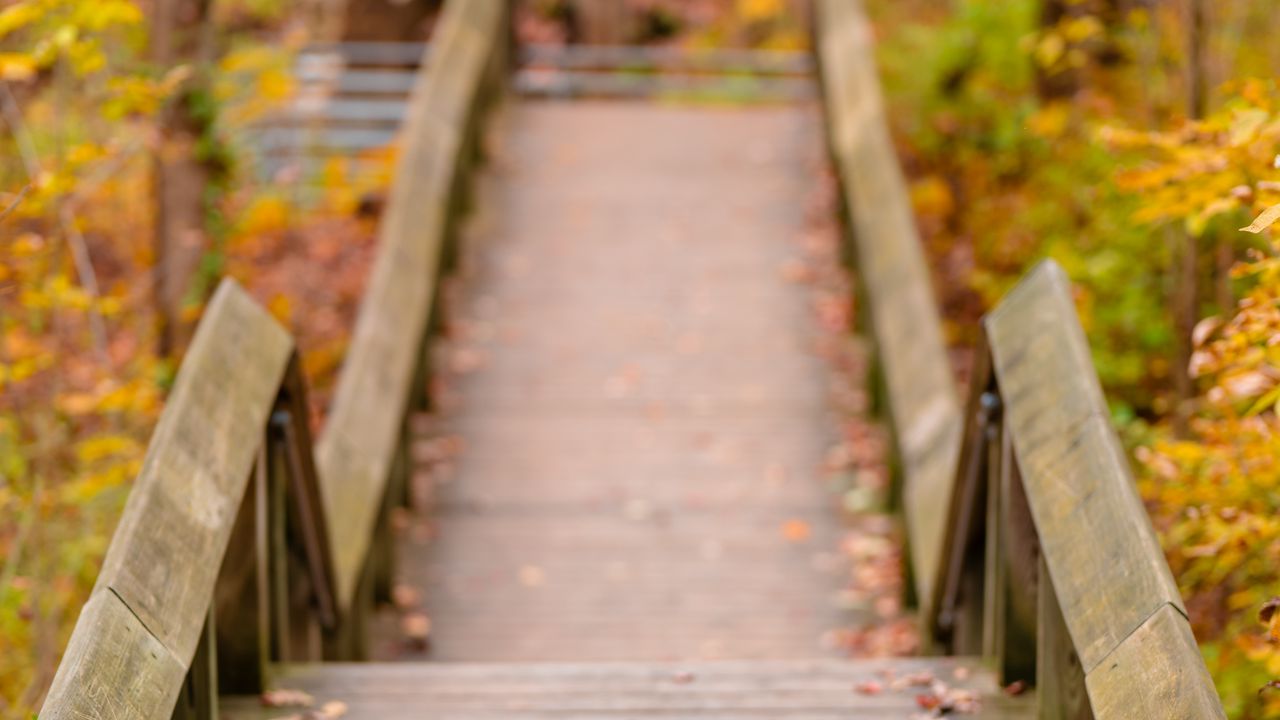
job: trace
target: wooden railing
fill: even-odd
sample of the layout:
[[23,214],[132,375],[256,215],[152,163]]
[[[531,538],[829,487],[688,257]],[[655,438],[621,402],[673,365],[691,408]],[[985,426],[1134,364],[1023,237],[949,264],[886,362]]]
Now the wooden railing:
[[926,606],[933,593],[945,514],[950,502],[951,484],[962,424],[961,406],[948,360],[938,311],[907,191],[886,124],[868,24],[857,0],[818,0],[817,5],[817,45],[831,155],[842,186],[841,195],[856,261],[861,310],[877,351],[877,369],[895,441],[899,474],[907,479],[900,492],[907,524],[910,567],[918,600]]
[[[1037,685],[1042,707],[1062,709],[1062,717],[1146,717],[1225,718],[1194,638],[1178,591],[1132,479],[1124,451],[1113,428],[1065,275],[1055,263],[1047,260],[1029,274],[983,322],[982,344],[978,347],[962,450],[932,614],[924,619],[936,636],[954,652],[991,657],[1006,682],[1021,680]],[[1149,705],[1157,699],[1165,706],[1154,711]]]
[[818,0],[816,28],[831,151],[842,185],[860,289],[877,355],[888,418],[895,440],[911,570],[925,633],[936,651],[988,657],[1006,683],[1022,681],[1035,687],[1041,718],[1221,718],[1225,715],[1192,634],[1181,599],[1134,484],[1122,447],[1115,433],[1064,274],[1051,260],[1039,265],[983,322],[967,410],[960,414],[926,264],[887,127],[867,19],[858,0]]
[[358,659],[364,657],[364,621],[378,592],[390,592],[389,508],[403,501],[407,470],[405,422],[414,398],[425,398],[423,358],[454,223],[463,205],[467,171],[477,156],[479,118],[506,76],[507,20],[504,0],[449,0],[437,27],[434,61],[415,86],[392,194],[381,222],[378,253],[327,422],[313,456],[303,381],[292,338],[233,281],[225,281],[211,301],[183,363],[89,600],[83,608],[40,714],[44,718],[216,716],[218,692],[256,692],[264,687],[271,662],[307,659]]

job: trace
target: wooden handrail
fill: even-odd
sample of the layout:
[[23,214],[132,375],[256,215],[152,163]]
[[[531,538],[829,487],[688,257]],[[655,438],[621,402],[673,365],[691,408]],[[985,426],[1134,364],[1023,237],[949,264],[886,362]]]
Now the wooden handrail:
[[817,0],[816,31],[831,154],[839,176],[866,319],[873,339],[895,446],[914,586],[927,636],[935,649],[990,657],[1006,682],[1021,680],[1036,685],[1040,717],[1128,717],[1219,718],[1225,715],[1187,622],[1186,613],[1115,434],[1064,273],[1050,260],[1033,271],[983,323],[966,412],[958,404],[926,263],[887,126],[873,55],[870,27],[859,0]]
[[224,281],[214,296],[187,353],[89,600],[79,618],[40,715],[47,718],[216,716],[218,691],[255,692],[263,689],[271,661],[362,658],[364,619],[379,581],[389,585],[388,507],[398,500],[407,474],[406,419],[413,397],[424,398],[426,342],[451,232],[462,207],[466,172],[478,154],[478,116],[492,100],[506,72],[506,3],[501,0],[448,0],[438,24],[431,67],[422,72],[414,89],[395,184],[380,226],[379,248],[324,433],[313,451],[306,410],[306,391],[292,338],[233,281]]
[[946,511],[950,501],[953,468],[958,452],[963,417],[943,338],[942,325],[908,195],[888,129],[872,48],[869,25],[858,0],[817,0],[817,45],[831,155],[841,183],[841,196],[848,218],[865,316],[874,344],[901,476],[902,503],[907,524],[910,567],[916,596],[923,606],[933,597]]
[[[244,526],[241,513],[262,452],[273,413],[284,412],[283,423],[296,438],[305,431],[306,414],[294,410],[301,397],[294,343],[288,334],[232,281],[224,281],[209,304],[149,445],[143,468],[130,494],[92,594],[81,613],[42,710],[41,717],[93,717],[105,714],[145,717],[169,716],[188,672],[198,664],[197,649],[212,634],[207,621],[235,530]],[[328,560],[327,538],[314,523],[319,518],[303,515],[293,528],[314,538],[303,547],[313,608],[334,608]],[[300,508],[320,502],[314,478],[295,477],[288,488]]]
[[979,346],[961,464],[948,521],[950,549],[938,571],[936,613],[925,622],[957,652],[979,652],[993,659],[1006,680],[1035,681],[1050,708],[1068,698],[1100,719],[1145,716],[1150,697],[1162,699],[1161,717],[1226,717],[1191,632],[1182,601],[1135,485],[1109,413],[1071,297],[1069,281],[1055,262],[1045,261],[1029,274],[983,322],[983,344]]
[[420,75],[411,97],[395,179],[379,231],[379,249],[334,396],[334,400],[316,452],[334,553],[338,603],[346,609],[356,602],[360,583],[371,583],[365,564],[381,509],[403,453],[403,429],[411,398],[422,389],[424,348],[452,218],[458,210],[462,180],[470,154],[474,154],[476,117],[485,98],[485,81],[504,71],[500,54],[505,50],[505,3],[500,0],[452,0],[446,3],[432,43],[433,63]]

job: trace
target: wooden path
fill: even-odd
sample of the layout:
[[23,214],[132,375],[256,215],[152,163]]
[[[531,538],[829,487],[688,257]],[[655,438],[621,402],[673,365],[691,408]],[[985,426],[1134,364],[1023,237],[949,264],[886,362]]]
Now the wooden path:
[[[42,719],[411,718],[472,720],[578,718],[800,719],[942,717],[1124,720],[1226,718],[1115,433],[1065,274],[1050,260],[1037,267],[982,321],[966,403],[954,383],[907,192],[885,121],[866,19],[857,0],[815,0],[815,50],[824,112],[803,104],[736,110],[626,102],[510,103],[479,183],[471,183],[488,111],[497,106],[511,77],[508,4],[500,0],[447,0],[433,39],[431,64],[414,77],[395,182],[380,224],[378,253],[321,437],[310,437],[305,380],[292,336],[230,279],[218,288],[183,361],[91,597],[85,604],[40,714]],[[837,173],[845,233],[840,243],[857,272],[863,330],[874,339],[878,401],[892,432],[893,476],[908,547],[904,565],[929,658],[832,658],[821,637],[846,622],[833,601],[848,571],[837,557],[838,521],[819,469],[837,428],[806,293],[782,270],[797,254],[815,169],[825,149]],[[428,651],[409,651],[397,617],[376,610],[394,598],[432,621]],[[262,707],[268,690],[306,690],[315,701],[306,708]],[[412,415],[425,397],[438,410],[433,428]],[[458,241],[459,218],[473,207],[471,229]]]
[[[430,654],[403,653],[395,626],[374,647],[374,655],[449,660],[607,660],[817,657],[821,636],[843,624],[834,601],[848,571],[837,555],[837,510],[819,469],[834,437],[825,364],[814,355],[816,329],[807,287],[783,276],[787,262],[799,262],[805,215],[821,153],[821,126],[811,107],[712,109],[627,102],[534,102],[513,106],[496,134],[496,157],[481,182],[473,231],[463,240],[464,270],[454,342],[442,348],[436,367],[469,369],[445,377],[452,395],[441,432],[465,447],[452,472],[403,535],[398,555],[405,583],[416,589],[433,624]],[[783,535],[788,523],[811,534],[794,542]]]

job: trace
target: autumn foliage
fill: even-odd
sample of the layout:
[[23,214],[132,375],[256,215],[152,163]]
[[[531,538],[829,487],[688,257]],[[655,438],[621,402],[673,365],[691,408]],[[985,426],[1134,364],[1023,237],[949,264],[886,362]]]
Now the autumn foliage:
[[[1095,361],[1204,652],[1232,718],[1260,718],[1280,710],[1280,636],[1274,599],[1280,576],[1280,227],[1280,52],[1271,32],[1280,20],[1280,4],[1258,0],[1143,2],[1116,0],[869,0],[893,124],[961,375],[979,317],[1040,257],[1054,256],[1071,275]],[[0,716],[24,716],[37,707],[97,568],[179,358],[158,353],[152,269],[155,263],[152,169],[156,154],[173,151],[158,140],[158,121],[188,86],[192,66],[159,67],[148,60],[150,5],[129,0],[9,0],[0,11],[0,374]],[[265,179],[254,164],[250,129],[290,100],[292,52],[305,41],[289,5],[279,0],[237,0],[218,4],[219,35],[208,86],[193,109],[209,122],[194,150],[226,171],[203,203],[207,243],[182,306],[183,321],[198,319],[206,290],[224,274],[238,278],[299,337],[319,419],[342,354],[374,246],[376,213],[361,212],[390,183],[393,151],[372,153],[360,165],[331,161],[306,177],[293,170]],[[802,27],[773,0],[645,2],[644,40],[667,41],[669,28],[696,22],[705,7],[731,7],[733,13],[695,25],[693,44],[740,41],[782,50],[804,46]],[[897,554],[878,540],[850,551],[878,575]],[[538,39],[564,41],[562,26],[531,16],[522,32]],[[897,646],[909,632],[855,641]]]
[[976,321],[1037,259],[1056,257],[1076,282],[1077,302],[1117,424],[1134,454],[1141,488],[1183,593],[1199,640],[1231,717],[1256,718],[1275,710],[1273,689],[1259,690],[1280,673],[1277,637],[1258,621],[1258,612],[1275,592],[1280,546],[1276,485],[1280,478],[1276,406],[1280,393],[1280,254],[1272,239],[1280,195],[1277,54],[1264,29],[1277,20],[1275,5],[1245,0],[1146,4],[1105,0],[1025,1],[964,0],[955,3],[871,2],[895,130],[955,347],[968,347]]

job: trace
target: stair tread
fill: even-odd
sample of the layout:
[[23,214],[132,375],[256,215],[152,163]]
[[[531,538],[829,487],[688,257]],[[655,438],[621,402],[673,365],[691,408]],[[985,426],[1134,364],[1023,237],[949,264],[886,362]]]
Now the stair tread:
[[[284,666],[275,672],[275,687],[307,691],[319,704],[335,700],[346,704],[345,719],[416,717],[478,719],[485,718],[612,718],[627,717],[764,718],[907,718],[924,711],[918,696],[931,696],[931,679],[954,689],[972,690],[980,697],[978,713],[965,716],[990,720],[1029,717],[1035,709],[1031,696],[1010,697],[1001,691],[992,673],[975,658],[894,658],[890,659],[554,663],[340,663]],[[257,697],[224,698],[222,717],[241,720],[290,716],[288,708],[263,708]],[[879,683],[879,692],[868,692],[867,683]]]

